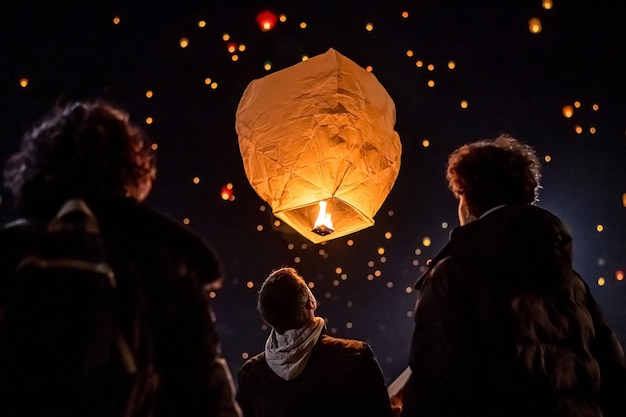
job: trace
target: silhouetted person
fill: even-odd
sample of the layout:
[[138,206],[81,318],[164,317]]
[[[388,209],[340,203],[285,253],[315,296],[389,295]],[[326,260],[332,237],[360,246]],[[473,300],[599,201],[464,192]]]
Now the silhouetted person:
[[[142,129],[130,122],[127,113],[100,99],[57,106],[23,136],[20,149],[8,159],[4,172],[5,184],[12,193],[19,213],[28,220],[24,227],[4,228],[0,234],[0,315],[4,306],[14,265],[32,245],[29,224],[47,224],[68,198],[79,198],[85,201],[98,218],[102,235],[116,257],[113,266],[124,272],[117,275],[120,298],[118,315],[127,338],[136,352],[139,371],[131,392],[120,394],[119,404],[111,404],[111,411],[127,417],[160,416],[184,417],[239,416],[240,411],[234,399],[235,390],[232,378],[221,355],[208,290],[219,288],[222,278],[222,267],[215,253],[200,236],[144,203],[156,174],[156,164],[152,144]],[[60,414],[57,405],[67,412],[89,408],[85,398],[78,396],[62,403],[58,400],[69,393],[53,380],[39,392],[24,392],[21,388],[28,385],[34,374],[0,375],[0,408],[2,416],[55,416]],[[104,417],[115,417],[106,410],[98,410]]]
[[391,408],[381,369],[369,345],[361,341],[331,337],[326,334],[324,320],[314,314],[318,303],[306,283],[295,269],[286,267],[273,271],[263,284],[258,296],[258,309],[263,320],[272,328],[263,352],[247,360],[238,372],[238,401],[245,417],[344,417],[351,416],[374,417],[387,417],[391,415]]
[[533,149],[511,137],[504,135],[492,140],[485,140],[462,146],[449,155],[447,174],[449,188],[459,201],[458,212],[461,226],[452,231],[449,242],[434,258],[416,285],[418,296],[410,357],[411,375],[403,390],[403,417],[451,417],[474,416],[501,417],[611,417],[626,416],[626,387],[623,349],[612,331],[603,320],[602,314],[587,285],[572,267],[572,240],[565,225],[553,214],[535,205],[539,189],[540,165]]

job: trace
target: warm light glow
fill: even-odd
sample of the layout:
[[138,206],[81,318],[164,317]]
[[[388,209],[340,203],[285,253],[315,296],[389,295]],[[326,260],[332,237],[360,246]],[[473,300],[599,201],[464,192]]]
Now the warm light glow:
[[605,281],[604,277],[599,277],[597,281],[597,282],[599,286],[603,286],[605,285]]
[[581,103],[580,101],[576,101],[575,100],[574,105],[576,108],[580,108],[581,107]]
[[626,193],[623,193],[622,197],[622,201],[623,207],[625,207],[626,209]]
[[373,29],[373,24],[371,23],[367,23],[365,27],[367,31],[370,31],[370,33]]
[[238,50],[241,52],[245,51],[246,49],[246,48],[245,44],[241,44],[238,46]]
[[185,48],[189,45],[189,41],[188,38],[184,38],[184,37],[179,40],[179,44],[181,48]]
[[348,239],[346,243],[348,247],[349,245],[350,247],[354,245],[354,241],[350,239],[349,241]]
[[462,100],[460,106],[462,107],[460,108],[466,109],[468,108],[468,104],[467,100]]
[[454,69],[456,65],[454,60],[453,62],[452,60],[448,62],[448,68],[450,69]]
[[281,14],[279,18],[279,21],[283,23],[286,22],[287,18],[288,17],[284,14]]
[[544,158],[545,162],[549,163],[550,161],[551,163],[552,157],[550,155],[546,155]]
[[599,224],[596,226],[596,230],[599,232],[602,232],[604,229],[603,225]]
[[305,22],[301,22],[299,26],[300,26],[301,29],[305,29],[307,27],[307,23]]
[[202,28],[206,27],[206,21],[202,20],[201,20],[199,21],[198,22],[198,27]]
[[266,10],[259,13],[256,18],[258,24],[262,31],[266,32],[272,29],[275,25],[277,21],[277,17],[276,14],[268,10]]
[[431,239],[427,236],[422,239],[422,244],[427,247],[431,245]]
[[536,34],[540,33],[542,30],[541,20],[538,18],[531,18],[529,21],[529,29],[531,33]]
[[148,117],[145,119],[145,123],[149,125],[153,123],[154,119],[152,117]]
[[19,82],[20,86],[24,88],[28,86],[29,80],[26,78],[21,78]]
[[427,84],[430,87],[434,87],[435,84],[434,80],[429,80]]
[[237,44],[233,42],[227,44],[227,49],[229,53],[234,53],[237,49]]
[[231,60],[234,61],[238,61],[239,57],[239,56],[235,54],[231,56]]
[[590,127],[589,131],[590,131],[591,134],[595,134],[596,132],[596,128],[594,127]]
[[205,78],[204,82],[206,85],[210,85],[212,81],[213,80],[209,77]]
[[571,118],[573,115],[574,110],[572,106],[570,105],[564,105],[562,109],[563,116],[567,118]]
[[152,98],[153,96],[153,91],[151,90],[147,90],[145,94],[147,98]]
[[416,66],[420,68],[423,66],[423,61],[419,60],[417,61],[416,62]]
[[304,54],[306,55],[302,55],[301,60],[303,61],[307,61],[309,59],[308,55]]
[[403,11],[401,15],[402,15],[403,18],[408,18],[409,14],[407,11]]
[[260,232],[263,231],[264,228],[263,225],[259,225],[261,224],[257,225],[256,229]]
[[118,25],[120,22],[120,18],[117,16],[116,15],[113,19],[113,23],[116,25]]
[[195,184],[199,184],[200,182],[200,178],[196,176],[196,178],[195,176],[192,180],[192,182]]
[[273,223],[274,227],[279,227],[281,224],[280,220],[276,219]]
[[424,139],[422,142],[422,146],[425,148],[429,147],[430,145],[430,143],[428,139]]
[[392,235],[392,233],[390,232],[386,232],[384,236],[385,236],[385,239],[391,239]]
[[190,223],[190,219],[188,218],[184,218],[182,222],[184,223],[182,224],[189,225]]
[[248,289],[249,287],[250,289],[254,287],[254,283],[252,281],[248,281],[246,285]]
[[320,201],[319,204],[320,209],[316,220],[314,224],[313,232],[323,236],[334,232],[333,225],[331,218],[331,213],[326,213],[327,201]]
[[230,39],[230,35],[228,33],[224,33],[222,37],[222,38],[224,41],[228,41]]
[[218,83],[216,82],[212,82],[210,85],[211,89],[216,89],[218,87]]
[[383,255],[385,253],[385,249],[383,247],[379,247],[377,251],[377,252],[379,255]]
[[583,130],[581,126],[577,126],[575,127],[575,131],[577,134],[581,134]]
[[271,61],[270,63],[269,61],[264,63],[264,69],[268,71],[271,70],[272,66]]
[[429,64],[427,67],[428,71],[434,71],[435,68],[433,64]]
[[157,143],[152,143],[151,148],[151,149],[156,151],[158,149],[158,145]]
[[406,54],[408,57],[412,57],[413,55],[413,51],[411,50],[407,50]]
[[343,271],[341,267],[337,267],[335,270],[335,273],[338,275],[342,273]]
[[593,104],[592,108],[594,111],[598,111],[599,107],[599,105],[597,104]]
[[367,67],[365,68],[367,72],[371,72],[373,71],[373,67],[371,65],[367,65],[369,66],[365,66]]
[[553,5],[552,0],[543,0],[542,5],[544,9],[548,10],[552,9]]
[[615,274],[616,278],[618,281],[622,281],[624,278],[624,272],[620,270],[617,270]]

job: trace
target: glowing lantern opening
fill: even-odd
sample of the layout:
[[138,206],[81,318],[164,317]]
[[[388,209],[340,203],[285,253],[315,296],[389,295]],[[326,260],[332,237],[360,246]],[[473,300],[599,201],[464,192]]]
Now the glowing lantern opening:
[[[398,133],[394,130],[395,120],[395,106],[390,96],[374,75],[331,48],[325,53],[253,81],[247,87],[239,103],[236,114],[236,127],[243,164],[249,182],[260,197],[270,205],[274,215],[310,241],[317,243],[346,235],[374,225],[374,217],[392,188],[400,169],[401,145]],[[316,220],[322,211],[332,214],[332,224],[326,222],[331,219],[324,214],[322,223],[334,232],[317,228]]]
[[327,203],[324,201],[320,201],[319,204],[320,209],[312,231],[320,236],[324,236],[334,232],[333,226],[331,218],[331,214],[326,212]]
[[259,13],[256,18],[258,24],[262,31],[268,31],[272,29],[275,25],[277,21],[277,15],[272,12],[268,10]]

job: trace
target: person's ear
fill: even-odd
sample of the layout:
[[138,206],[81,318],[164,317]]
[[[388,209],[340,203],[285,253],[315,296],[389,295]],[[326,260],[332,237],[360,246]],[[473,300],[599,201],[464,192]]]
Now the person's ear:
[[307,309],[311,310],[315,310],[317,307],[317,303],[315,298],[313,297],[309,297],[307,301]]

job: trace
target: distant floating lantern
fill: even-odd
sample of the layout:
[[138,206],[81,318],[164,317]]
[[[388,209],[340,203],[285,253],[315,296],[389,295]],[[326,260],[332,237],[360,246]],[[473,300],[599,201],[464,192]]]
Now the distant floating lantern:
[[374,217],[392,188],[400,169],[401,145],[398,133],[394,129],[396,115],[394,102],[376,77],[333,49],[327,52],[251,82],[247,87],[239,103],[236,114],[236,129],[245,171],[249,182],[260,197],[272,207],[273,214],[312,242],[317,243],[346,235],[374,225]]
[[533,18],[529,19],[529,29],[531,33],[536,34],[540,33],[542,31],[542,27],[541,20],[538,18]]
[[574,110],[572,106],[570,105],[564,105],[562,109],[563,116],[567,118],[571,118],[573,115]]
[[258,24],[262,31],[268,31],[272,29],[276,24],[278,18],[274,13],[268,10],[266,10],[259,13],[256,18]]

